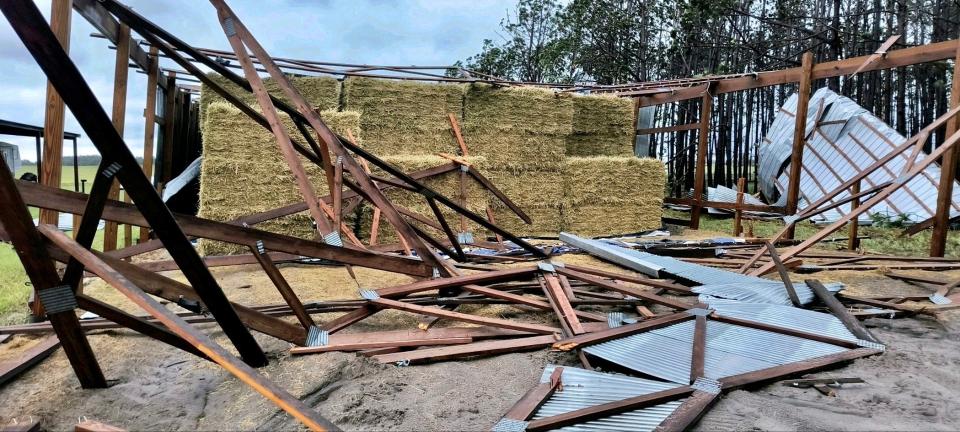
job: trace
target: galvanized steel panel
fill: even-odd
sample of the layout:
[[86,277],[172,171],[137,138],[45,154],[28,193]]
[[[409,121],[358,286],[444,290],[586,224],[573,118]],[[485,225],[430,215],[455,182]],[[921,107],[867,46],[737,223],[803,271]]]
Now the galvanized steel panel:
[[[687,262],[670,257],[662,256],[613,245],[602,241],[583,238],[568,233],[560,232],[560,240],[584,250],[591,254],[653,277],[677,277],[699,283],[706,286],[694,288],[694,292],[730,299],[781,304],[790,304],[786,289],[781,282]],[[802,303],[809,303],[814,296],[811,290],[803,283],[795,283],[794,287]]]
[[[848,98],[838,95],[825,87],[811,96],[808,113],[808,138],[803,156],[804,168],[801,172],[799,207],[801,209],[825,195],[906,141],[905,137]],[[785,102],[760,146],[759,178],[761,192],[769,199],[779,197],[781,203],[788,183],[788,169],[784,166],[791,152],[794,118],[791,114],[796,108],[796,94]],[[940,174],[939,166],[933,164],[908,182],[905,186],[858,218],[862,223],[871,223],[871,214],[881,214],[893,217],[903,214],[916,223],[928,219],[935,210],[935,201]],[[908,150],[871,174],[861,183],[862,190],[897,178],[907,164]],[[823,213],[812,219],[819,222],[831,222],[850,212],[850,204]],[[826,109],[821,122],[842,121],[821,127],[822,132],[809,133],[813,129],[815,117],[822,101]],[[960,215],[960,183],[954,187],[952,215]],[[849,195],[845,191],[834,199],[842,199]]]
[[[661,382],[615,374],[602,373],[564,366],[561,378],[563,385],[562,391],[554,393],[548,401],[534,414],[533,419],[539,419],[585,408],[678,387],[677,384]],[[566,431],[594,431],[617,430],[652,431],[686,399],[679,399],[674,401],[574,425],[559,429]],[[547,365],[540,381],[547,383],[556,366]]]
[[[776,366],[842,352],[847,349],[837,346],[792,336],[708,320],[707,324],[704,374],[707,378],[716,379],[760,370]],[[692,354],[694,323],[690,321],[582,348],[588,353],[644,374],[683,384],[689,383]]]
[[793,307],[770,304],[749,303],[714,298],[702,300],[719,314],[725,316],[753,321],[770,325],[823,335],[838,339],[856,342],[858,338],[850,332],[844,324],[839,319],[832,315]]

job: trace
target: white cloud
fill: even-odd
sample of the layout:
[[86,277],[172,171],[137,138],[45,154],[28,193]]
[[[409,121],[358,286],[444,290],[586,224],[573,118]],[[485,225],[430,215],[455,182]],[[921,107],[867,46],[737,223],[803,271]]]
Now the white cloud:
[[[501,18],[515,5],[515,0],[472,2],[453,0],[329,0],[311,1],[289,0],[233,0],[228,4],[273,56],[350,63],[405,65],[446,65],[476,53],[480,49],[483,39],[495,36]],[[0,118],[35,125],[43,125],[46,88],[46,79],[6,21],[0,18],[0,54],[4,67],[0,84]],[[160,2],[151,0],[129,0],[127,5],[181,39],[198,47],[229,49],[213,7],[204,1],[174,0]],[[97,30],[74,12],[71,39],[71,56],[107,113],[111,112],[115,53],[106,40],[88,37]],[[130,70],[129,77],[124,138],[134,155],[142,155],[146,76]],[[83,135],[78,141],[80,154],[93,154],[97,151],[68,110],[65,129]],[[34,160],[34,139],[0,136],[0,140],[19,144],[22,158]],[[36,1],[44,16],[49,16],[50,0]],[[164,65],[178,69],[173,63],[165,60]],[[63,154],[73,153],[68,144]]]

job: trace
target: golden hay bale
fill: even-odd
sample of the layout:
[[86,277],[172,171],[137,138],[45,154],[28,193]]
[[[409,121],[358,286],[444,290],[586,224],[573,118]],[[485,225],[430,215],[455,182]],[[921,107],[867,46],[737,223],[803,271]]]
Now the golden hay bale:
[[[328,77],[289,77],[292,84],[307,101],[318,110],[335,110],[339,108],[340,88],[340,83],[337,79]],[[249,105],[260,108],[253,93],[248,92],[219,74],[211,73],[206,76],[226,89]],[[206,110],[213,102],[220,102],[229,103],[221,96],[206,85],[202,85],[199,103],[201,128],[206,117]],[[289,103],[289,99],[276,82],[270,78],[265,78],[264,84],[270,94],[279,99]]]
[[475,133],[466,142],[472,153],[485,156],[488,160],[488,167],[500,171],[511,171],[520,174],[533,171],[558,171],[562,169],[566,146],[566,138],[561,136],[541,135],[519,135]]
[[465,110],[463,127],[465,136],[479,133],[538,134],[565,136],[572,132],[573,98],[567,93],[558,93],[551,90],[533,87],[496,87],[485,84],[471,84],[467,90],[464,104]]
[[453,152],[458,148],[447,115],[452,113],[461,121],[464,85],[435,84],[355,77],[350,77],[344,83],[344,109],[362,112],[361,125],[367,137],[364,147],[377,155],[435,153],[440,152]]
[[[229,221],[245,215],[264,211],[302,201],[302,196],[296,186],[289,168],[282,157],[273,134],[251,120],[236,108],[224,102],[213,102],[207,108],[206,126],[203,136],[204,156],[201,169],[199,216],[220,221]],[[261,227],[275,232],[290,235],[312,235],[311,218],[305,213],[275,221],[265,222]],[[332,129],[341,133],[350,130],[359,136],[359,114],[351,112],[324,111],[320,114]],[[326,195],[328,190],[323,170],[319,166],[299,157],[318,195]],[[243,252],[242,248],[228,247],[201,241],[201,251],[212,253]],[[283,116],[288,128],[292,128],[288,117]],[[352,215],[344,215],[344,219],[351,219]]]
[[[482,173],[508,197],[522,208],[526,206],[547,206],[558,207],[562,202],[564,194],[564,181],[562,171],[526,171],[517,173],[510,171],[490,171]],[[491,202],[500,200],[490,194]]]
[[[278,148],[276,139],[270,130],[264,128],[229,103],[223,102],[215,102],[207,107],[207,115],[204,120],[203,147],[203,156],[217,156],[237,160],[282,162],[283,158]],[[320,113],[322,120],[336,133],[344,134],[348,131],[362,143],[359,113],[347,111],[342,112],[327,110]],[[298,141],[306,145],[289,116],[281,113],[279,117],[292,138],[300,138]],[[305,165],[312,164],[301,158]]]
[[660,160],[649,158],[597,156],[593,157],[575,157],[567,158],[564,165],[563,179],[565,192],[564,205],[573,208],[587,204],[620,204],[646,202],[652,199],[662,200],[666,175],[664,165]]
[[[538,205],[521,206],[522,210],[531,218],[531,224],[527,224],[506,207],[501,205],[491,205],[496,225],[517,236],[523,237],[527,236],[556,237],[563,228],[561,210],[560,206]],[[485,236],[493,233],[484,232]]]
[[661,228],[662,204],[662,198],[658,200],[652,198],[645,201],[616,204],[586,204],[575,206],[565,206],[563,210],[563,223],[565,231],[584,236],[601,236],[627,234]]
[[492,169],[520,172],[533,170],[554,171],[561,169],[566,150],[566,139],[572,130],[573,105],[571,96],[543,89],[528,87],[495,88],[484,84],[474,84],[469,87],[466,95],[463,132],[466,143],[472,153],[486,156]]
[[634,118],[634,107],[630,99],[611,96],[586,95],[573,97],[574,114],[573,119],[573,131],[567,140],[566,155],[571,156],[595,156],[599,155],[620,156],[626,156],[633,155],[635,133],[633,124]]
[[[382,157],[384,161],[408,173],[449,163],[448,159],[432,155],[394,155]],[[386,195],[394,204],[408,209],[435,221],[435,216],[423,196],[412,192],[396,188],[392,188],[386,191]],[[459,204],[460,182],[460,170],[455,170],[420,182]],[[466,180],[467,203],[466,208],[482,215],[487,201],[487,196],[483,187],[469,176]],[[372,206],[365,206],[360,223],[360,233],[363,238],[369,238],[373,212]],[[382,242],[389,243],[397,241],[395,232],[385,219],[381,219],[380,232]],[[455,231],[459,231],[459,215],[442,204],[438,204],[447,221]],[[479,170],[485,163],[485,157],[467,157],[466,160]],[[378,169],[373,172],[379,175],[386,174]],[[427,231],[433,233],[432,229]]]

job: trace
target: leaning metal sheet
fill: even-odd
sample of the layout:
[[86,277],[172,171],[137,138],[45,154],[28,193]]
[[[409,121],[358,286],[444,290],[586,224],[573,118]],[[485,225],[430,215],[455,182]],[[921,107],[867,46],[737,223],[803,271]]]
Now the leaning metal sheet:
[[[825,195],[907,140],[902,135],[848,98],[840,96],[823,87],[811,97],[808,113],[808,139],[804,149],[800,183],[800,210]],[[766,197],[782,196],[788,183],[788,170],[784,165],[790,154],[788,150],[792,140],[796,94],[785,103],[775,119],[760,149],[760,187]],[[860,217],[861,222],[871,222],[871,215],[903,216],[914,222],[926,220],[933,215],[940,173],[939,167],[934,163],[899,190]],[[896,179],[905,167],[910,152],[906,151],[866,177],[861,184],[861,190]],[[850,211],[850,205],[846,204],[815,217],[813,221],[826,222],[835,221]],[[960,185],[954,187],[952,215],[960,215]],[[824,112],[817,123],[811,123],[819,112]],[[845,191],[834,199],[840,200],[850,194]]]

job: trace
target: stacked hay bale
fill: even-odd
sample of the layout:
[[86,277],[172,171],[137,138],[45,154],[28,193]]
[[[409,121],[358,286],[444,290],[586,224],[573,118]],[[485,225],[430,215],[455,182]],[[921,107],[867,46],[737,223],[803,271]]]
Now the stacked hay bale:
[[634,154],[635,131],[634,126],[634,107],[630,99],[613,96],[588,95],[573,97],[573,130],[566,143],[566,156],[629,156]]
[[[337,110],[339,106],[340,90],[340,84],[337,79],[328,77],[289,77],[291,83],[310,104],[321,111],[332,110]],[[245,103],[254,107],[259,111],[259,106],[253,93],[248,92],[219,74],[209,73],[207,77],[239,98]],[[216,102],[228,103],[225,99],[205,85],[203,85],[199,101],[201,129],[205,123],[205,112],[210,105]],[[270,94],[278,99],[289,103],[289,99],[276,82],[270,78],[265,78],[264,84]]]
[[564,229],[578,235],[591,236],[625,234],[654,229],[661,227],[661,217],[666,175],[664,164],[657,159],[647,158],[604,156],[566,158],[564,166],[563,182],[565,191],[563,210]]
[[[302,197],[278,148],[274,135],[228,103],[214,101],[207,106],[203,129],[203,162],[201,168],[201,180],[199,216],[220,221],[229,221],[248,214],[260,212],[302,201]],[[256,225],[260,229],[305,238],[315,238],[315,232],[312,228],[312,220],[307,211]],[[331,129],[339,133],[351,132],[355,136],[360,137],[360,114],[353,112],[341,112],[326,110],[320,115]],[[329,194],[322,168],[300,157],[318,195]],[[203,254],[212,255],[246,252],[243,247],[210,241],[201,241],[200,249]],[[295,130],[288,116],[280,115],[290,134]],[[355,218],[351,215],[345,215],[345,222]]]
[[572,130],[573,104],[571,96],[543,89],[523,87],[496,88],[485,84],[473,84],[467,90],[464,106],[463,134],[471,153],[484,156],[488,167],[484,172],[488,178],[521,207],[534,221],[528,226],[495,198],[490,198],[497,225],[518,235],[531,236],[556,236],[562,227],[561,210],[563,193],[561,176],[566,149],[566,140]]
[[[452,134],[448,116],[453,113],[458,122],[462,121],[464,86],[351,77],[344,82],[343,108],[361,113],[361,127],[364,132],[364,148],[407,173],[451,162],[436,155],[441,152],[453,154],[458,153],[458,146]],[[393,203],[434,220],[432,210],[421,195],[395,189],[386,193]],[[459,175],[455,171],[423,183],[451,199],[459,197]],[[468,179],[467,184],[468,208],[481,209],[484,196],[476,183]],[[398,241],[395,230],[383,217],[379,225],[378,243],[392,243]],[[369,238],[373,216],[373,207],[365,206],[359,228],[361,238]],[[459,231],[459,219],[452,211],[441,205],[448,222],[454,231]],[[482,158],[468,158],[473,164],[483,165]],[[438,234],[433,230],[427,229],[429,233]],[[376,170],[375,174],[386,175]]]
[[[450,163],[448,159],[432,155],[392,155],[382,157],[383,160],[405,172],[409,173]],[[422,215],[431,220],[435,220],[432,209],[422,195],[397,188],[391,188],[385,192],[386,197],[395,205]],[[460,181],[459,171],[453,171],[442,175],[420,181],[426,186],[460,204]],[[485,191],[482,186],[471,178],[467,178],[465,182],[466,188],[466,208],[482,215],[487,202]],[[385,218],[381,217],[378,233],[378,243],[394,243],[399,241],[394,229]],[[359,233],[360,239],[370,239],[373,216],[373,207],[367,206],[363,211]],[[438,202],[441,211],[454,233],[460,231],[459,215],[444,205]],[[467,157],[466,160],[474,167],[479,169],[487,163],[485,157]],[[444,234],[433,229],[426,229],[427,233],[435,234],[435,238],[443,238]],[[476,231],[476,225],[468,221],[468,231]],[[387,176],[385,172],[375,169],[373,174]],[[416,223],[423,228],[423,224]]]
[[365,148],[378,156],[397,155],[433,155],[439,152],[454,153],[458,147],[452,136],[448,116],[451,112],[461,122],[464,89],[463,85],[436,84],[352,77],[344,81],[343,109],[361,113],[361,126],[365,135]]

